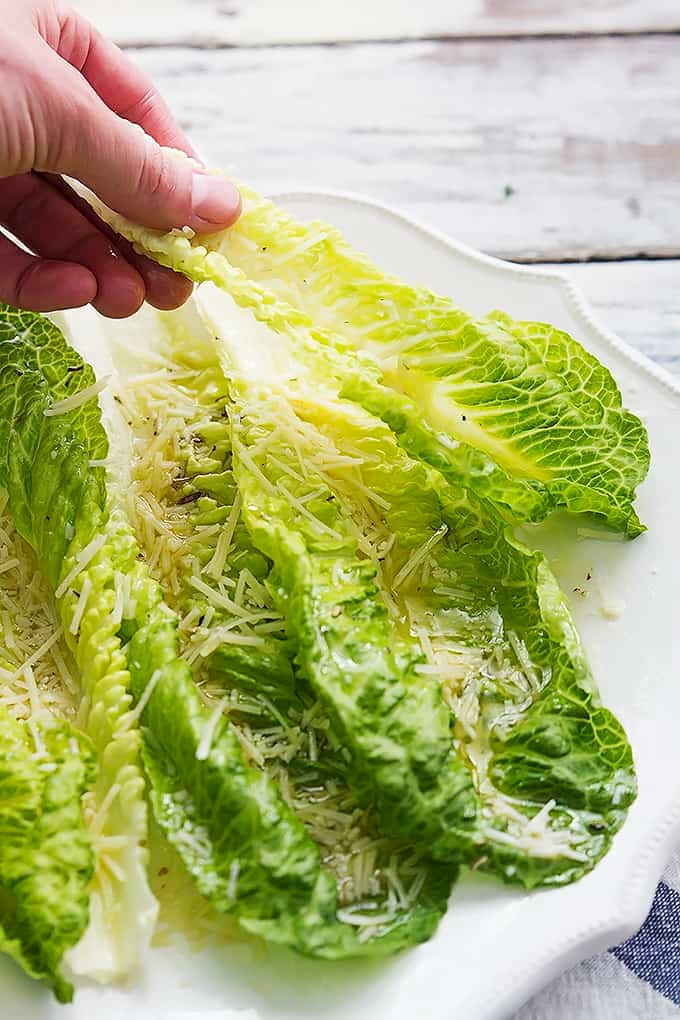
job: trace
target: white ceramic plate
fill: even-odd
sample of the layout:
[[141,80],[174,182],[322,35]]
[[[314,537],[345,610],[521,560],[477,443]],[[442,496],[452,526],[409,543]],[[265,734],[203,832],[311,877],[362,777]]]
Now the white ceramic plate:
[[193,952],[184,945],[152,951],[139,980],[125,988],[80,988],[73,1007],[59,1007],[45,991],[25,980],[7,960],[0,963],[0,997],[3,1015],[14,1020],[153,1020],[237,1020],[409,1020],[421,1016],[431,1020],[502,1020],[545,983],[584,957],[619,942],[640,926],[650,905],[655,886],[680,835],[680,681],[673,635],[679,623],[680,587],[673,577],[680,560],[679,500],[680,390],[672,379],[598,325],[577,291],[562,277],[488,258],[370,202],[348,196],[301,192],[278,196],[300,218],[322,218],[341,226],[353,243],[403,278],[449,295],[477,315],[499,307],[520,318],[547,320],[571,332],[615,373],[627,404],[641,416],[649,429],[654,466],[639,495],[639,512],[650,531],[632,543],[579,540],[573,521],[544,529],[539,538],[568,594],[605,702],[623,720],[635,752],[640,794],[608,857],[584,880],[566,889],[528,894],[476,877],[459,882],[435,939],[388,962],[318,963],[278,950],[257,951],[238,944]]

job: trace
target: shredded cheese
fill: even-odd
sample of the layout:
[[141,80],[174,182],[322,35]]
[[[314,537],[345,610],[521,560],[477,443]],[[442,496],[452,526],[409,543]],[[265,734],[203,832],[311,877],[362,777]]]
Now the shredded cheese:
[[95,397],[106,388],[109,383],[111,377],[107,375],[102,377],[94,383],[72,395],[56,402],[44,410],[44,417],[59,416],[76,409]]
[[227,887],[227,897],[231,900],[235,900],[237,893],[237,886],[240,868],[240,863],[238,859],[234,859],[230,865],[229,876]]
[[16,532],[11,519],[4,510],[0,514],[0,566],[7,568],[0,571],[0,669],[3,673],[0,688],[0,701],[17,719],[28,720],[45,709],[62,718],[70,719],[74,717],[78,684],[73,663],[63,638],[63,630],[56,617],[54,602],[47,583],[37,569],[32,551]]
[[93,560],[102,548],[106,541],[106,534],[99,534],[86,545],[77,556],[75,564],[60,583],[55,591],[55,599],[61,599],[78,576]]
[[[419,640],[428,664],[419,670],[428,669],[440,678],[443,697],[454,715],[456,747],[469,761],[476,789],[482,801],[483,831],[487,839],[512,847],[533,857],[550,859],[560,857],[581,862],[587,859],[579,845],[588,835],[576,817],[568,828],[553,828],[550,821],[556,802],[550,801],[532,812],[531,805],[500,793],[491,781],[489,770],[492,758],[490,735],[494,728],[513,725],[539,694],[549,677],[532,662],[524,642],[512,631],[504,632],[502,618],[494,608],[475,619],[464,611],[441,607],[442,586],[437,586],[431,597],[423,593],[405,600],[411,632]],[[484,701],[482,681],[496,693],[490,701]]]
[[[271,635],[284,633],[284,623],[267,586],[240,562],[234,539],[242,511],[238,499],[219,523],[196,523],[194,501],[184,497],[187,459],[214,461],[223,456],[200,437],[202,428],[225,420],[225,404],[214,401],[223,375],[213,364],[214,350],[206,348],[201,371],[187,371],[182,344],[163,337],[154,350],[126,351],[119,368],[126,416],[130,423],[134,460],[127,508],[149,568],[162,585],[167,600],[180,614],[179,636],[181,653],[192,668],[203,700],[210,710],[199,739],[196,756],[200,762],[208,758],[220,718],[226,715],[248,761],[270,775],[320,848],[323,863],[337,878],[340,910],[373,897],[380,909],[366,912],[366,924],[358,907],[354,912],[354,923],[367,937],[397,917],[412,890],[419,891],[427,875],[423,863],[403,848],[394,848],[376,832],[371,814],[359,808],[345,782],[325,775],[318,765],[328,753],[346,758],[319,703],[301,716],[278,709],[265,697],[236,689],[228,691],[209,672],[210,655],[219,647],[266,648]],[[239,413],[229,404],[234,458],[250,470],[266,492],[283,499],[316,530],[343,541],[341,533],[319,521],[312,511],[316,499],[322,500],[330,483],[346,511],[358,505],[369,536],[362,540],[365,553],[379,567],[395,542],[381,519],[390,502],[360,475],[368,456],[358,449],[340,449],[293,413],[284,401],[271,410],[274,427],[252,435],[246,431],[248,408]],[[233,861],[228,888],[236,897],[239,863]],[[128,599],[116,581],[116,614]],[[208,834],[186,833],[186,840],[199,847]],[[153,368],[154,380],[143,378]]]
[[81,586],[81,590],[71,623],[69,627],[69,631],[72,635],[76,635],[79,630],[92,588],[92,582],[90,578],[86,577]]
[[200,761],[207,759],[209,755],[216,728],[223,713],[225,705],[228,703],[228,699],[222,699],[214,708],[206,722],[196,752],[196,759]]
[[134,708],[125,713],[120,719],[115,732],[115,736],[117,737],[130,730],[137,722],[141,717],[158,683],[161,679],[163,675],[162,669],[157,669],[153,673],[143,692]]
[[410,555],[403,567],[399,570],[392,583],[393,590],[401,587],[407,579],[425,559],[438,542],[442,540],[447,533],[448,529],[447,524],[442,524],[433,535],[429,538],[416,550]]
[[214,554],[205,569],[206,574],[218,581],[223,575],[234,534],[240,516],[241,506],[241,494],[237,492],[234,502],[225,525],[220,532]]
[[[11,675],[10,679],[15,680],[27,670],[34,666],[37,662],[43,658],[62,637],[63,630],[60,624],[50,635],[22,664],[20,668]],[[11,643],[16,650],[16,640],[15,635],[12,631],[11,622],[7,620],[8,625],[7,633],[11,638]]]

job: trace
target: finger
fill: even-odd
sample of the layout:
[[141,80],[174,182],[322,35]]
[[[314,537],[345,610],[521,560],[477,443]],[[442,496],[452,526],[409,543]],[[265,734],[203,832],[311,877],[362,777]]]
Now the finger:
[[45,174],[41,176],[71,204],[81,215],[107,238],[137,271],[143,279],[146,291],[146,301],[158,309],[165,310],[176,309],[186,302],[193,290],[193,284],[185,277],[157,264],[145,256],[136,252],[130,243],[112,230],[110,226],[100,219],[86,200],[79,195],[58,175]]
[[[177,309],[185,303],[193,292],[193,283],[185,277],[170,271],[147,259],[132,252],[132,256],[145,282],[146,288],[147,302],[158,309],[167,311]],[[136,261],[144,263],[143,267]]]
[[127,121],[112,112],[70,64],[51,54],[61,66],[51,87],[60,89],[58,110],[59,122],[50,133],[48,150],[44,161],[34,165],[35,169],[67,174],[83,182],[108,205],[130,219],[149,227],[166,230],[187,225],[198,233],[213,233],[230,225],[240,216],[241,202],[239,191],[223,178],[207,174],[199,169],[188,159],[163,148],[137,125]]
[[149,77],[111,41],[106,38],[80,13],[69,8],[62,23],[57,52],[81,73],[106,105],[116,114],[139,125],[161,145],[177,148],[197,159],[196,153],[189,141],[176,123],[167,105]]
[[97,282],[93,274],[86,268],[76,264],[42,259],[22,251],[0,232],[0,299],[16,307],[38,312],[46,312],[86,305],[94,299],[97,291]]
[[34,174],[24,174],[0,180],[0,222],[35,253],[47,259],[77,263],[88,268],[97,280],[97,291],[92,303],[99,312],[108,317],[119,318],[133,314],[144,302],[145,286],[142,278],[108,239],[44,179]]

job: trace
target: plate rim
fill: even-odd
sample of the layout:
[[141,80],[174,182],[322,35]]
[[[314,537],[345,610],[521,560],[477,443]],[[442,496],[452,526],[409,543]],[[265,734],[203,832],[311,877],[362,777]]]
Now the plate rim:
[[[672,856],[680,843],[680,780],[671,795],[663,819],[655,826],[644,846],[629,862],[621,877],[622,896],[616,898],[620,906],[609,914],[590,920],[581,927],[549,940],[547,947],[533,958],[531,964],[472,1003],[470,999],[456,1006],[455,1011],[481,1007],[484,1013],[476,1014],[479,1020],[508,1020],[508,1008],[513,1012],[562,973],[591,956],[608,949],[636,933],[649,913],[657,886]],[[466,243],[450,237],[413,216],[363,194],[345,190],[301,186],[273,192],[269,197],[285,206],[286,200],[303,199],[329,199],[362,206],[434,241],[446,250],[497,273],[540,279],[559,289],[578,319],[607,346],[641,370],[655,383],[680,399],[680,382],[665,369],[624,341],[603,323],[579,287],[566,275],[556,270],[512,262],[489,255]]]

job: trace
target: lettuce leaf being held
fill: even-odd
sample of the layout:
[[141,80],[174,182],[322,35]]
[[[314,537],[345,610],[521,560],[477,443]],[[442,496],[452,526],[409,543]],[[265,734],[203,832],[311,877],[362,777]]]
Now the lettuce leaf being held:
[[[259,247],[271,254],[270,236],[261,245],[247,237],[248,275],[240,274],[218,249],[238,243],[238,236],[212,238],[207,249],[184,238],[159,236],[122,223],[116,225],[152,255],[199,281],[213,281],[272,330],[265,368],[277,363],[276,341],[285,336],[292,340],[293,365],[285,366],[291,352],[284,355],[283,376],[301,377],[314,365],[316,386],[320,380],[384,418],[413,457],[434,465],[455,486],[474,491],[513,519],[540,520],[560,502],[573,510],[600,513],[612,525],[633,535],[641,529],[631,505],[635,486],[645,475],[649,458],[644,430],[637,419],[621,409],[620,396],[608,373],[567,336],[547,327],[511,324],[501,314],[466,331],[468,319],[445,301],[387,280],[364,260],[352,263],[350,276],[359,282],[345,303],[337,288],[348,282],[340,269],[333,280],[323,279],[332,297],[325,311],[315,304],[312,325],[304,295],[313,292],[318,278],[306,262],[304,278],[287,272],[286,265],[314,247],[314,237],[303,229],[294,242],[279,221],[281,245],[292,244],[267,279],[268,291],[252,278]],[[507,744],[528,761],[526,772],[542,772],[551,757],[571,756],[571,766],[561,770],[561,781],[572,788],[572,805],[587,812],[597,798],[577,798],[578,773],[584,765],[577,752],[579,734],[602,753],[585,759],[594,765],[593,790],[598,787],[597,771],[603,766],[601,807],[607,820],[596,817],[584,839],[592,849],[556,866],[558,875],[520,873],[513,862],[504,866],[504,874],[527,882],[568,880],[589,867],[608,844],[601,831],[615,832],[634,793],[630,750],[618,724],[600,712],[587,690],[587,675],[576,665],[562,677],[567,690],[580,689],[570,724],[561,691],[553,702],[546,693],[516,740]],[[463,443],[441,434],[440,397],[447,415],[462,398],[452,398],[456,365],[461,367],[463,390],[490,420],[489,435],[479,435],[479,421],[474,421],[477,449],[466,430]],[[357,336],[322,329],[342,314],[344,325],[381,335],[355,362],[349,356]],[[401,366],[393,351],[377,352],[385,319],[400,343],[405,330],[415,360]],[[537,819],[529,834],[550,818],[567,832],[573,818],[554,809],[549,800],[535,803]],[[389,316],[382,306],[407,298],[418,299],[412,322],[402,314]],[[527,416],[528,430],[523,432],[522,402],[513,407],[523,390],[537,389],[540,399]],[[494,859],[508,855],[507,818],[496,829]],[[430,325],[436,312],[444,336],[423,335],[422,315]],[[510,783],[510,770],[497,766],[512,794],[522,771]],[[555,477],[534,477],[545,460]],[[466,338],[460,349],[449,345],[449,334]],[[552,730],[555,741],[539,742],[542,729]],[[212,323],[219,336],[223,333],[220,310]],[[564,715],[559,725],[549,718],[554,707]],[[535,464],[521,458],[531,451],[540,453]],[[498,741],[497,726],[489,726],[489,741]],[[283,286],[288,305],[276,299]],[[467,422],[467,404],[460,412],[460,422]],[[412,397],[425,402],[425,415]],[[511,442],[503,446],[506,427]],[[535,740],[527,738],[536,723]],[[360,304],[365,318],[354,314]],[[522,440],[517,451],[515,434]]]
[[[392,414],[389,398],[379,404],[409,452],[444,470],[454,483],[462,483],[495,502],[511,520],[538,522],[557,507],[598,516],[607,524],[633,538],[643,529],[633,508],[634,493],[649,469],[648,437],[640,420],[622,407],[621,396],[610,373],[571,336],[546,324],[515,321],[497,311],[482,319],[473,319],[448,299],[405,284],[383,272],[350,247],[338,231],[322,223],[303,224],[244,187],[244,214],[236,225],[223,233],[199,240],[147,230],[125,220],[88,195],[100,215],[148,255],[199,282],[214,281],[274,330],[283,318],[303,335],[327,346],[361,351],[365,372],[396,395],[400,416]],[[360,386],[352,396],[376,396]]]
[[[640,420],[622,407],[621,396],[611,374],[572,337],[548,324],[516,321],[499,311],[478,320],[468,315],[451,300],[405,284],[381,270],[350,246],[338,230],[322,223],[302,224],[246,187],[243,215],[234,228],[208,241],[208,247],[221,250],[235,266],[307,316],[318,327],[376,359],[387,386],[415,402],[420,417],[431,432],[430,456],[451,460],[454,472],[467,472],[469,485],[501,504],[515,519],[540,521],[555,507],[596,514],[612,527],[633,537],[642,529],[632,506],[636,489],[648,471],[649,457],[646,433]],[[450,439],[461,444],[452,455]]]

